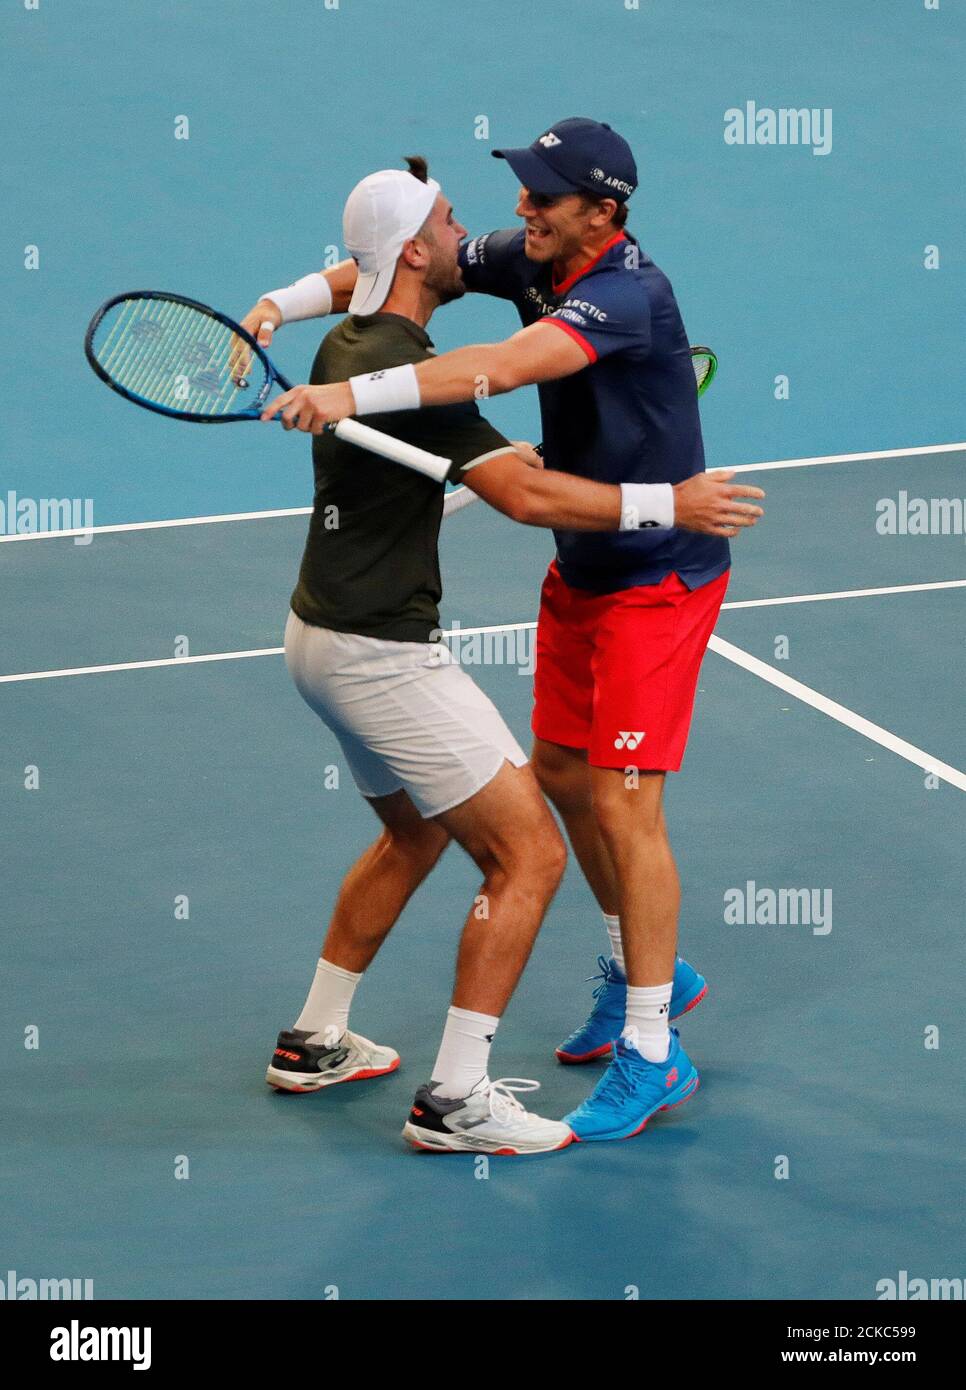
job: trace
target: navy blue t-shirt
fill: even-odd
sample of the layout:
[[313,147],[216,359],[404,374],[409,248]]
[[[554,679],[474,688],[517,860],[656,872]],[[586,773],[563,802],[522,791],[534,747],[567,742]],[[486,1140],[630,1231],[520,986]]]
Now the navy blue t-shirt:
[[[570,334],[586,352],[589,365],[572,376],[539,384],[545,466],[602,482],[676,483],[704,470],[705,464],[694,374],[684,325],[669,280],[625,233],[617,234],[594,260],[561,284],[554,282],[552,265],[530,261],[525,254],[523,230],[490,232],[463,245],[459,255],[466,288],[513,301],[525,326],[547,318]],[[730,566],[728,540],[674,529],[647,528],[639,531],[603,533],[555,531],[559,571],[572,587],[604,592],[657,584],[673,571],[692,589],[712,581]]]

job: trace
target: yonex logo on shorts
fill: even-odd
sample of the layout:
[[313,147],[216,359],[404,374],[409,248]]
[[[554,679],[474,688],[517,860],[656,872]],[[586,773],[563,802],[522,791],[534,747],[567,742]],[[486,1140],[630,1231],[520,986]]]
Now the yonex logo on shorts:
[[615,749],[624,749],[633,750],[637,748],[645,736],[645,731],[619,731],[619,735],[614,741],[614,745]]

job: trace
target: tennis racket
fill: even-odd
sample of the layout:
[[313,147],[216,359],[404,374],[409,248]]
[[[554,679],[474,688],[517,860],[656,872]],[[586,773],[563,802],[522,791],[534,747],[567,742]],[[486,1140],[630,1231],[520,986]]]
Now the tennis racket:
[[[702,395],[715,376],[718,364],[716,355],[710,348],[703,346],[695,346],[690,349],[698,396]],[[444,500],[443,520],[479,499],[477,494],[464,485],[448,492]],[[536,445],[536,452],[542,455],[543,445]]]
[[[111,298],[95,312],[85,335],[85,355],[98,377],[125,399],[160,414],[186,421],[209,424],[258,420],[274,385],[287,392],[293,385],[278,371],[256,339],[228,316],[184,296],[154,291],[134,291]],[[351,418],[324,427],[338,438],[443,482],[451,462],[376,430]]]

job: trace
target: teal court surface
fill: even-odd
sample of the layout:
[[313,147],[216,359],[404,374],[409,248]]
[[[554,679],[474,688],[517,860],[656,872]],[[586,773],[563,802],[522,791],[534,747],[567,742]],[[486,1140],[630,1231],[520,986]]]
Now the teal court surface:
[[[705,668],[685,771],[670,786],[669,812],[685,886],[681,947],[709,979],[709,998],[681,1025],[704,1082],[696,1098],[624,1145],[581,1146],[544,1159],[491,1161],[485,1178],[473,1158],[413,1155],[398,1137],[413,1086],[427,1076],[449,991],[456,935],[477,879],[471,865],[452,849],[411,904],[359,991],[354,1025],[403,1053],[395,1076],[310,1097],[279,1098],[261,1080],[274,1035],[301,1001],[336,884],[374,825],[345,774],[331,787],[339,748],[291,688],[278,647],[306,518],[280,517],[96,533],[88,546],[61,535],[0,545],[6,601],[0,626],[11,669],[0,683],[4,733],[5,917],[17,947],[2,979],[8,1034],[38,1025],[40,1048],[6,1047],[2,1072],[7,1262],[93,1279],[97,1297],[340,1297],[623,1298],[631,1285],[644,1297],[873,1297],[876,1282],[900,1270],[943,1270],[962,1214],[948,1196],[957,1186],[963,976],[953,968],[961,922],[966,739],[955,711],[966,673],[961,639],[963,536],[882,536],[875,531],[876,502],[903,489],[927,496],[953,492],[962,454],[935,452],[761,471],[769,522],[737,543],[735,575]],[[497,1041],[496,1068],[540,1079],[543,1112],[564,1113],[593,1081],[594,1069],[558,1067],[552,1047],[584,1014],[602,928],[587,890],[571,866]],[[445,620],[473,661],[469,630],[530,622],[547,542],[477,505],[444,526]],[[514,663],[469,668],[526,740],[530,689],[524,636],[500,650]],[[815,916],[783,924],[749,909],[747,884],[817,891]],[[801,522],[833,479],[842,523],[819,535]],[[157,655],[187,636],[190,658]],[[10,760],[39,774],[30,792]]]

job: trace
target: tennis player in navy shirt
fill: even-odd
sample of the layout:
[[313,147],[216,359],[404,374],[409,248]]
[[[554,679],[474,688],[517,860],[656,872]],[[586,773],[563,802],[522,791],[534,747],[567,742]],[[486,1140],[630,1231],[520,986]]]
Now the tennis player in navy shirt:
[[[705,462],[689,344],[672,286],[625,228],[628,199],[638,184],[635,161],[627,142],[608,126],[584,117],[554,124],[527,148],[493,151],[510,165],[521,185],[516,211],[525,226],[477,237],[459,250],[465,288],[512,301],[525,327],[502,343],[465,347],[413,366],[396,367],[345,383],[297,388],[274,401],[265,418],[280,414],[287,426],[316,432],[337,418],[479,398],[481,380],[489,395],[538,384],[546,467],[621,486],[624,519],[621,532],[554,531],[558,552],[543,584],[537,635],[533,765],[544,791],[559,810],[580,865],[604,915],[612,951],[600,958],[601,982],[590,1017],[556,1049],[560,1061],[573,1064],[610,1058],[594,1093],[565,1119],[580,1141],[627,1138],[642,1131],[652,1114],[688,1099],[698,1087],[698,1073],[669,1022],[693,1008],[706,993],[706,980],[676,953],[680,887],[662,808],[665,773],[681,768],[701,662],[725,594],[730,564],[728,539],[750,520],[744,498],[761,498],[762,491],[730,484],[730,474],[704,476]],[[691,499],[713,480],[729,497],[728,506],[694,510]],[[337,299],[353,277],[335,267],[329,283]]]

